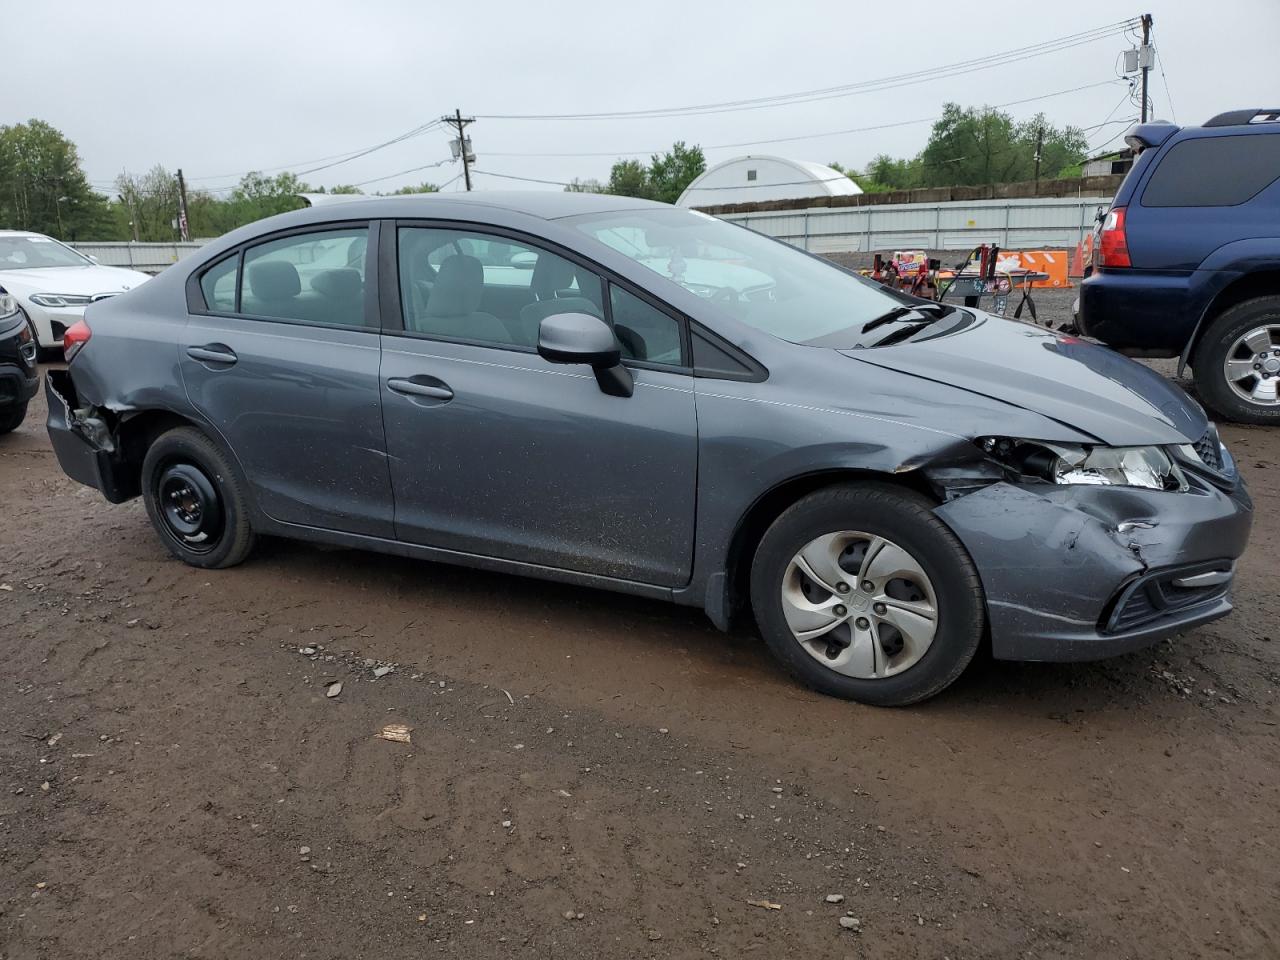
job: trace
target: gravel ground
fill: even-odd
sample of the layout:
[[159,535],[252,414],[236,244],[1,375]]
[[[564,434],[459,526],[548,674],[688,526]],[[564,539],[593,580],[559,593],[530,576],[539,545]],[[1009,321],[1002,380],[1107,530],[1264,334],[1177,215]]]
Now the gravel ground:
[[[0,715],[0,960],[102,958],[695,957],[1278,957],[1280,916],[1274,905],[1280,786],[1280,637],[1271,542],[1280,534],[1280,434],[1259,429],[1225,429],[1259,504],[1253,543],[1239,570],[1236,614],[1153,649],[1095,665],[1020,665],[981,660],[946,694],[916,709],[878,710],[821,698],[785,679],[754,637],[720,635],[697,612],[632,598],[350,551],[268,541],[246,566],[202,573],[167,558],[137,502],[111,507],[58,471],[37,407],[23,429],[0,441],[0,488],[9,494],[0,540],[0,635],[6,640]],[[409,744],[376,736],[393,722],[412,727]]]

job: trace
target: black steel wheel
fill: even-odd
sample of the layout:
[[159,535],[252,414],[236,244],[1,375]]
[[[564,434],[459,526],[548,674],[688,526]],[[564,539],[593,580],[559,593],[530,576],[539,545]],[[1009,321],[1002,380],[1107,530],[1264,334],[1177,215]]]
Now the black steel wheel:
[[162,541],[174,556],[193,566],[208,568],[228,567],[242,562],[251,550],[254,542],[247,504],[236,475],[219,449],[206,435],[192,427],[180,427],[159,435],[149,448],[143,466],[143,495],[148,514]]

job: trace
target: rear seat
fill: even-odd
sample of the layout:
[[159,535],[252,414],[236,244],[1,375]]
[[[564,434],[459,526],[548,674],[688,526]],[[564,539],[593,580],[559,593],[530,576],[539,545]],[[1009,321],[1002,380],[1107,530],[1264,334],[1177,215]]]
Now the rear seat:
[[287,261],[265,260],[247,266],[246,287],[242,295],[242,310],[245,314],[301,320],[328,325],[362,325],[364,321],[364,282],[358,270],[351,268],[339,268],[322,271],[310,276],[310,289],[303,293],[301,280],[296,267]]

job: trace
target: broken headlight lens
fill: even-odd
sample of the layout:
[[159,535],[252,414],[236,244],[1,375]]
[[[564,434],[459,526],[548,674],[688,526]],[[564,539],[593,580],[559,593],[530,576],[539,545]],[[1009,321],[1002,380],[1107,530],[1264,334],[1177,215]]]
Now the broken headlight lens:
[[1064,485],[1113,485],[1172,491],[1187,489],[1186,480],[1176,464],[1163,448],[1154,446],[1111,447],[1067,444],[1007,438],[986,437],[979,440],[978,445],[993,459],[1023,478]]

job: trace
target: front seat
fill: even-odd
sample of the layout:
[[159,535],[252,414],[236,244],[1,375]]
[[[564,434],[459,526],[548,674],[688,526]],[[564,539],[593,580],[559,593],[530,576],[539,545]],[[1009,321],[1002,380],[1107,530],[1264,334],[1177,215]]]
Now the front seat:
[[245,311],[266,316],[293,317],[296,312],[297,296],[301,289],[300,277],[295,266],[290,262],[278,260],[265,260],[249,265],[247,271],[248,286],[253,302]]
[[344,325],[359,325],[364,323],[364,281],[359,271],[353,268],[337,268],[319,272],[311,277],[310,284],[313,291],[321,296],[316,306],[316,316],[312,318],[320,322]]
[[514,342],[506,327],[497,317],[477,310],[483,296],[484,284],[483,266],[477,258],[455,253],[440,265],[423,314],[414,318],[414,328],[420,332],[450,337],[508,344]]
[[[589,280],[579,279],[576,265],[557,256],[544,254],[538,256],[529,287],[536,301],[525,306],[510,324],[514,342],[536,348],[541,320],[555,314],[575,312],[586,313],[603,319],[604,315],[598,300],[600,281],[591,274]],[[593,291],[597,294],[594,298],[589,295]]]

